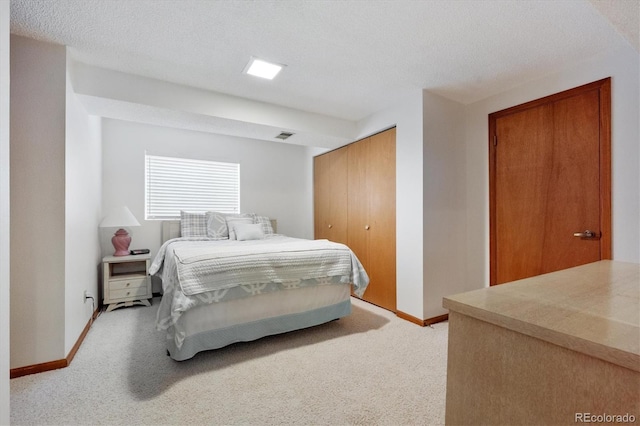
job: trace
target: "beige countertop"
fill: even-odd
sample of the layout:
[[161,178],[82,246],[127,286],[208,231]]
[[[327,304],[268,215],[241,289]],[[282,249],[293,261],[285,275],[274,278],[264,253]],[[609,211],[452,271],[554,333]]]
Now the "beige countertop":
[[443,299],[443,306],[451,311],[469,316],[582,353],[640,372],[640,264],[605,260],[573,268],[492,287],[450,296]]

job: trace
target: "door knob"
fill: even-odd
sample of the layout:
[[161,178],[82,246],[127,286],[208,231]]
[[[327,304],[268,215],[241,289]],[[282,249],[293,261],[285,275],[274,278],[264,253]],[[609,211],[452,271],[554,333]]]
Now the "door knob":
[[365,230],[369,230],[370,228],[369,224],[368,226],[367,224],[365,227]]
[[328,228],[332,228],[332,225],[330,224],[329,223]]
[[599,236],[596,234],[597,233],[590,230],[586,230],[583,232],[578,232],[573,234],[574,237],[583,238],[596,238]]

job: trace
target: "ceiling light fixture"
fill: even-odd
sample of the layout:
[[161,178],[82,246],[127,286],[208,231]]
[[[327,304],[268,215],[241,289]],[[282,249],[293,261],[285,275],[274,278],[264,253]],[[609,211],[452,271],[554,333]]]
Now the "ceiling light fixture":
[[272,63],[253,57],[252,57],[247,65],[244,70],[244,73],[248,74],[271,80],[280,72],[285,65],[278,64]]

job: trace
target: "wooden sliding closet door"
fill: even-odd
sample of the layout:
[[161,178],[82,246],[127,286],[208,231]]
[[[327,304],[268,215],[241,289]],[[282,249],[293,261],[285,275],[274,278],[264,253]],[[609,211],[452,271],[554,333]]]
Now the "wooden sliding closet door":
[[389,310],[396,312],[396,260],[395,169],[396,157],[395,128],[394,128],[314,158],[314,230],[316,239],[326,239],[348,245],[365,267],[370,279],[370,283],[363,297],[364,300]]
[[370,278],[370,283],[363,297],[366,301],[395,312],[396,308],[396,247],[395,218],[395,128],[348,145],[348,245],[363,264]]
[[[369,224],[368,196],[370,189],[367,177],[369,167],[368,164],[370,137],[348,145],[348,196],[349,200],[348,209],[348,245],[362,263],[371,278],[371,272],[369,266],[369,240],[370,232],[364,228]],[[372,287],[370,284],[366,291],[365,299],[372,294]]]
[[314,234],[316,239],[327,239],[331,241],[347,244],[347,165],[348,155],[346,147],[315,157],[314,161]]

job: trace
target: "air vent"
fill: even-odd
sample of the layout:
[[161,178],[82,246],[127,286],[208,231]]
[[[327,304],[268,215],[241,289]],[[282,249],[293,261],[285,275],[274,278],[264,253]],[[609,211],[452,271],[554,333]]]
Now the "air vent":
[[274,137],[280,139],[282,140],[285,140],[295,134],[293,133],[286,132],[282,132],[278,135]]

